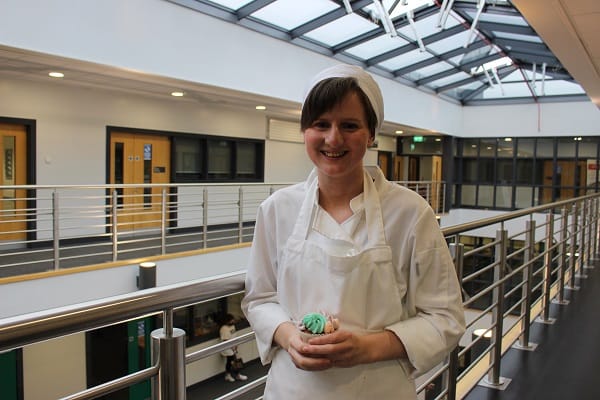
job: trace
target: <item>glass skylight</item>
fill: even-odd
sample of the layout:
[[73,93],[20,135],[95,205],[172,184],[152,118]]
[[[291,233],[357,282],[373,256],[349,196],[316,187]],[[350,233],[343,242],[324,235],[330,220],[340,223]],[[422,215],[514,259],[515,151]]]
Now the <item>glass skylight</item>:
[[[365,6],[348,13],[343,2],[328,0],[169,0],[187,6],[196,2],[202,5],[198,10],[232,23],[236,23],[282,40],[291,40],[290,45],[298,45],[323,54],[328,54],[365,67],[373,67],[374,73],[385,71],[398,76],[401,81],[429,91],[434,90],[469,105],[485,99],[538,101],[545,96],[585,95],[584,90],[573,80],[534,30],[527,29],[528,23],[509,0],[487,0],[472,36],[470,30],[477,12],[478,0],[455,0],[443,26],[439,26],[443,15],[440,10],[443,0],[408,0],[405,6],[402,0],[382,0],[381,5],[388,14],[398,35],[393,37],[381,19],[384,14],[374,2],[365,2]],[[543,78],[540,60],[546,61],[549,66]],[[532,92],[533,65],[536,66],[535,87]],[[408,19],[408,10],[414,17],[414,31]],[[417,38],[424,41],[425,51],[419,50]],[[502,83],[497,85],[494,69]],[[239,10],[253,10],[248,16]],[[223,16],[223,10],[229,10],[229,16]],[[544,82],[543,94],[541,88],[542,77]],[[485,76],[484,68],[490,77]]]

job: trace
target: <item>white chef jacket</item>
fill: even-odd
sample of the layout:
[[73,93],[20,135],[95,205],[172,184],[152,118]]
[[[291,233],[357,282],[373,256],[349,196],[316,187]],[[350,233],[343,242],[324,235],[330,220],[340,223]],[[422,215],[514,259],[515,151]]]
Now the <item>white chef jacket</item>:
[[[371,320],[368,315],[361,320],[344,321],[341,317],[342,328],[352,330],[360,334],[388,329],[398,336],[406,348],[408,359],[397,362],[395,367],[388,362],[376,363],[364,368],[382,369],[376,373],[380,379],[389,373],[391,381],[400,386],[403,380],[414,385],[411,380],[439,363],[457,343],[464,331],[464,318],[460,289],[449,252],[432,210],[428,203],[414,192],[387,181],[379,169],[367,168],[364,202],[368,211],[372,203],[377,203],[381,222],[381,236],[390,254],[393,276],[384,288],[381,281],[355,283],[356,293],[366,294],[368,303],[394,312],[387,314],[385,326]],[[315,218],[315,213],[322,212],[315,203],[307,207],[307,197],[316,203],[317,179],[315,170],[305,182],[278,191],[262,203],[259,209],[246,279],[246,295],[241,305],[256,334],[258,348],[262,363],[275,361],[270,376],[275,375],[274,368],[288,368],[288,375],[278,375],[279,381],[283,378],[291,380],[306,379],[310,387],[311,372],[289,369],[291,357],[272,344],[274,331],[282,322],[298,320],[304,312],[318,311],[318,300],[313,301],[312,291],[323,297],[322,286],[328,284],[318,279],[300,285],[296,282],[286,282],[285,265],[284,250],[304,219],[310,221],[305,241],[319,241],[320,236],[330,236],[333,231],[321,232],[323,218]],[[344,252],[344,248],[361,250],[361,246],[383,248],[379,253],[383,258],[386,251],[369,233],[378,229],[367,218],[353,225],[347,240],[342,237],[328,241],[329,249],[340,244],[338,250]],[[353,300],[352,296],[346,296],[340,307]],[[323,398],[351,398],[339,393],[337,397],[329,395]],[[360,378],[360,374],[349,371],[347,376]],[[402,364],[402,372],[398,372],[397,364]],[[369,186],[374,194],[366,195]],[[388,315],[397,315],[392,321]]]

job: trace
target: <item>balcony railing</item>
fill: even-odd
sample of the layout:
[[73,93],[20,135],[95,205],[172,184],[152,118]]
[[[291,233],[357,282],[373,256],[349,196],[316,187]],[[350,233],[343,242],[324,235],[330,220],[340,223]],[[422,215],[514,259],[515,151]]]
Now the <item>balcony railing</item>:
[[[575,286],[576,276],[584,273],[598,255],[600,206],[600,194],[594,194],[443,229],[451,249],[464,294],[464,305],[468,323],[467,332],[456,349],[451,352],[446,361],[418,380],[418,391],[431,398],[451,400],[464,397],[469,390],[481,380],[494,387],[502,387],[503,381],[500,372],[502,354],[516,341],[522,350],[531,347],[529,340],[530,325],[535,321],[548,322],[550,301],[565,305],[564,291]],[[134,293],[0,320],[0,352],[58,337],[117,323],[153,313],[162,313],[164,325],[152,333],[152,367],[63,398],[68,399],[93,399],[152,377],[154,399],[171,400],[186,399],[185,365],[217,353],[225,348],[254,339],[252,333],[185,355],[185,332],[173,326],[173,311],[180,307],[237,293],[243,290],[244,273],[235,273],[192,282],[144,290]],[[264,384],[266,378],[262,377],[223,397],[230,399]],[[473,233],[484,228],[495,230],[493,237],[479,237]]]
[[[252,241],[255,214],[260,203],[276,190],[289,184],[198,184],[148,185],[49,186],[0,186],[0,277],[160,255]],[[444,182],[397,182],[421,193],[438,213],[442,211]]]

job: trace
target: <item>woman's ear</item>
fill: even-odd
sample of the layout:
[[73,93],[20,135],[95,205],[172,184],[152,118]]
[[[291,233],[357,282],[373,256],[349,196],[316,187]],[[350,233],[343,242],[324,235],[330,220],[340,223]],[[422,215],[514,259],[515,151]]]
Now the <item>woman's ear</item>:
[[367,144],[367,147],[372,147],[372,146],[374,142],[375,136],[374,134],[370,134],[369,137]]

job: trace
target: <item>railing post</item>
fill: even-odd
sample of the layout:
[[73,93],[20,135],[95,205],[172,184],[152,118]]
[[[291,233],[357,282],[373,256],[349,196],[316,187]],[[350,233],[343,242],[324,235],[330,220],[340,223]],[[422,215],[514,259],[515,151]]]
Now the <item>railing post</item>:
[[118,193],[116,187],[112,193],[112,224],[112,233],[111,237],[112,241],[112,261],[117,261],[118,257],[118,226],[117,222],[118,200]]
[[598,254],[598,240],[600,240],[600,232],[597,230],[600,229],[600,225],[598,222],[598,218],[600,218],[600,207],[598,198],[597,197],[593,199],[594,203],[594,219],[593,217],[594,225],[594,230],[592,233],[594,245],[594,261],[596,261],[600,258],[600,254]]
[[207,247],[208,222],[208,192],[206,186],[203,190],[203,206],[202,204],[203,210],[203,248],[206,249]]
[[524,262],[527,266],[522,272],[524,283],[522,290],[522,296],[524,299],[521,304],[522,331],[519,337],[519,342],[513,347],[523,350],[535,350],[538,344],[530,343],[531,309],[532,299],[532,279],[533,271],[532,260],[534,259],[535,237],[536,224],[534,220],[526,220],[526,226],[525,249],[524,258]]
[[163,319],[163,328],[155,330],[151,333],[152,343],[152,359],[154,363],[159,365],[159,370],[158,375],[152,379],[152,400],[186,400],[185,369],[185,331],[177,328],[173,328],[172,308],[165,311]]
[[576,268],[576,250],[577,227],[578,205],[576,201],[572,207],[571,228],[569,239],[570,239],[569,250],[569,268],[570,272],[569,281],[569,285],[564,287],[567,289],[572,290],[579,290],[579,288],[576,284],[576,276],[575,272]]
[[244,205],[243,198],[244,200],[243,191],[243,187],[240,186],[239,190],[238,205],[238,243],[242,243],[243,241],[243,203]]
[[60,269],[60,232],[59,228],[60,224],[59,220],[60,216],[59,211],[59,196],[55,188],[52,194],[52,203],[53,217],[52,221],[53,229],[53,246],[54,270]]
[[[444,381],[447,388],[447,393],[446,400],[456,400],[456,387],[459,370],[458,372],[459,364],[459,348],[458,346],[449,354],[448,365],[448,369],[446,374],[446,378]],[[457,243],[450,243],[449,248],[454,262],[455,268],[460,285],[462,289],[462,275],[464,259],[464,246],[462,243],[458,243],[458,236],[456,237]]]
[[588,277],[585,273],[586,264],[588,263],[587,250],[587,240],[586,236],[587,222],[587,200],[583,200],[581,210],[581,218],[579,222],[579,241],[578,246],[579,252],[579,277],[583,279]]
[[566,269],[567,271],[566,260],[567,245],[566,243],[567,239],[568,227],[568,211],[566,207],[561,208],[561,224],[559,242],[559,266],[557,274],[558,288],[557,299],[554,303],[566,305],[570,302],[564,299]]
[[[541,317],[536,320],[539,322],[549,324],[554,324],[555,319],[549,317],[550,304],[551,302],[550,296],[552,276],[552,272],[553,252],[552,248],[554,244],[554,215],[551,209],[549,213],[546,217],[546,229],[545,248],[544,263],[543,286],[542,309]],[[559,289],[560,291],[560,284]]]
[[593,261],[594,257],[593,252],[593,239],[592,237],[594,216],[593,203],[593,199],[585,199],[586,207],[586,211],[583,223],[584,223],[586,236],[585,243],[586,256],[584,268],[589,270],[594,269]]
[[166,230],[167,208],[167,197],[166,188],[163,188],[161,194],[161,254],[164,255],[166,254]]
[[492,300],[496,305],[492,311],[492,319],[491,323],[493,327],[491,339],[492,347],[490,355],[490,362],[492,366],[487,375],[480,384],[498,389],[505,388],[510,382],[510,378],[505,378],[500,376],[502,350],[503,328],[504,300],[504,283],[500,281],[504,280],[507,256],[508,232],[504,229],[499,229],[496,234],[495,257],[494,279],[492,281],[498,285],[493,289]]

